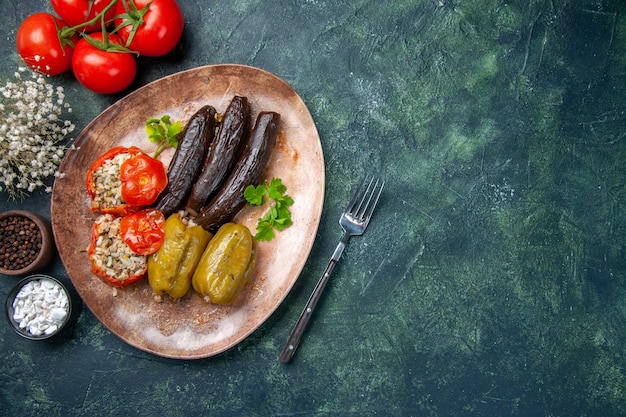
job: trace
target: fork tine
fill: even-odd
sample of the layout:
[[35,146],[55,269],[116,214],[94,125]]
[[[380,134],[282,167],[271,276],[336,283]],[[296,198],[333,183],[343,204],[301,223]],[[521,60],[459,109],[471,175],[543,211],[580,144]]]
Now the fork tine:
[[[353,217],[359,221],[363,221],[363,217],[370,203],[372,196],[372,186],[375,188],[378,183],[374,184],[375,177],[372,177],[369,181],[364,191],[361,199],[359,205],[353,214]],[[367,176],[364,181],[363,186],[367,181]]]
[[371,216],[381,194],[384,182],[380,183],[380,180],[375,177],[370,178],[367,176],[363,181],[352,198],[346,210],[347,213],[358,222],[368,222]]
[[364,203],[370,192],[370,189],[374,180],[373,176],[370,180],[368,175],[366,176],[361,184],[357,190],[357,195],[362,197],[358,200],[358,204],[356,207],[352,207],[350,211],[351,215],[356,219],[360,219],[360,216],[363,214],[362,209],[366,207],[369,202],[365,203],[365,207],[364,207]]
[[[368,201],[364,209],[363,216],[360,217],[366,226],[367,226],[372,216],[374,210],[382,193],[385,183],[384,181],[380,182],[377,178],[376,181],[372,188],[371,193],[369,196]],[[369,186],[368,189],[369,192]]]
[[[368,177],[365,178],[356,190],[350,200],[346,208],[345,212],[353,215],[359,209],[362,204],[363,199],[359,200],[359,197],[363,195],[364,197],[364,189],[368,181]],[[357,205],[358,202],[358,207]]]

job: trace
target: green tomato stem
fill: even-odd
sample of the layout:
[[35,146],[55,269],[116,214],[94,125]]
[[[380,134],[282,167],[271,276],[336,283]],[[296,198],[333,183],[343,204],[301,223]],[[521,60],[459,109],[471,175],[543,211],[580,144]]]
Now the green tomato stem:
[[[139,55],[137,52],[129,48],[129,46],[138,28],[145,23],[143,17],[147,12],[152,1],[147,4],[144,8],[138,10],[133,0],[129,1],[130,7],[125,2],[123,3],[126,13],[114,16],[111,20],[106,21],[105,16],[107,12],[117,5],[118,0],[112,0],[103,10],[91,19],[75,26],[68,26],[61,28],[57,27],[57,35],[62,46],[70,45],[72,47],[75,45],[71,39],[77,32],[93,46],[99,49],[109,52],[116,52],[131,53]],[[108,35],[116,33],[124,26],[133,25],[125,46],[108,42]],[[91,37],[81,31],[82,28],[97,24],[100,21],[103,38],[103,42],[96,41]],[[106,26],[113,21],[120,18],[124,18],[124,22],[108,33]]]
[[129,35],[125,46],[128,47],[133,40],[139,26],[145,24],[144,17],[147,12],[153,1],[153,0],[146,4],[142,9],[138,9],[133,0],[130,0],[128,6],[124,1],[123,5],[126,13],[115,17],[123,18],[123,22],[119,26],[115,27],[112,33],[118,32],[121,28],[132,25],[131,31]]
[[81,29],[88,26],[94,25],[100,21],[102,25],[102,30],[105,31],[105,24],[110,22],[104,21],[104,17],[109,10],[116,5],[118,0],[112,0],[104,9],[90,20],[82,23],[75,26],[63,28],[61,31],[62,37],[65,33],[70,34],[68,38],[72,36]]

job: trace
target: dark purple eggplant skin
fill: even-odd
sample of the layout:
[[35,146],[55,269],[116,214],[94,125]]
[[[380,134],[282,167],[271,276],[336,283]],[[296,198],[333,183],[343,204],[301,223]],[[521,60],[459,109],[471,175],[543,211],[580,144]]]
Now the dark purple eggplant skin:
[[246,97],[234,96],[224,114],[216,137],[213,142],[207,155],[203,170],[193,186],[186,205],[187,210],[191,213],[198,213],[216,194],[235,164],[238,155],[249,134],[250,114],[250,106]]
[[214,234],[222,224],[232,220],[235,216],[246,204],[244,191],[248,185],[254,185],[258,184],[270,158],[271,152],[276,143],[280,118],[280,114],[273,112],[262,112],[258,115],[255,125],[238,161],[217,194],[193,220],[197,224]]
[[155,208],[161,210],[166,218],[183,208],[194,184],[202,169],[207,154],[215,136],[216,126],[216,109],[207,104],[193,114],[186,126],[177,148],[169,165],[167,173],[168,181],[166,188],[162,191],[154,205]]

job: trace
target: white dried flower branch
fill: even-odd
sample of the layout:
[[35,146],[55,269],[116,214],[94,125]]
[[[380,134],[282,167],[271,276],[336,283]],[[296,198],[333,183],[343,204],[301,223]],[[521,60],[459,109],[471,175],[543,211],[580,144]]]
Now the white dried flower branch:
[[[62,143],[75,128],[72,122],[61,118],[64,112],[71,113],[71,107],[65,101],[65,95],[62,87],[55,87],[48,83],[44,75],[21,68],[14,74],[15,80],[7,82],[0,90],[0,191],[6,191],[12,199],[22,198],[39,187],[44,187],[46,192],[51,192],[51,186],[43,181],[52,176],[58,177],[63,176],[57,170],[67,148]],[[31,77],[22,77],[23,72],[29,72]]]

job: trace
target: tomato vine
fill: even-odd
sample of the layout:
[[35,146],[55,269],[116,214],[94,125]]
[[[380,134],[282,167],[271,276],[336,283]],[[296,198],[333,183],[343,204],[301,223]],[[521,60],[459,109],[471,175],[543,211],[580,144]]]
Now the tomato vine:
[[[124,53],[136,56],[162,56],[171,51],[179,41],[184,27],[184,19],[176,0],[111,0],[105,5],[106,0],[51,0],[53,7],[61,18],[46,12],[41,12],[28,17],[20,26],[16,41],[18,53],[27,66],[33,70],[48,75],[57,75],[72,68],[76,75],[76,66],[83,65],[80,61],[72,58],[77,43],[82,39],[93,47],[104,52],[114,54]],[[116,86],[104,89],[108,92],[118,92]],[[71,25],[67,21],[75,23],[79,20],[82,15],[84,21]],[[114,59],[110,54],[102,57]],[[84,67],[80,73],[85,75]]]

